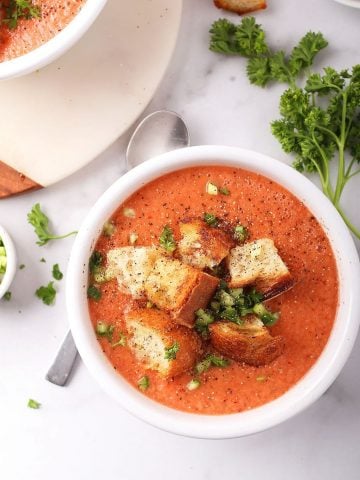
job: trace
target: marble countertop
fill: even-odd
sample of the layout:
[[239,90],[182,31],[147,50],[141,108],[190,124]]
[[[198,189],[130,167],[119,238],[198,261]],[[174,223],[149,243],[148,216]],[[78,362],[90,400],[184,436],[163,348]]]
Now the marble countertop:
[[[56,305],[51,308],[42,305],[34,295],[34,289],[49,281],[51,265],[58,262],[64,271],[73,242],[71,238],[40,248],[35,245],[33,232],[26,222],[26,214],[36,201],[42,204],[60,232],[78,228],[83,218],[98,197],[124,170],[124,152],[131,130],[103,154],[80,172],[48,189],[0,202],[0,220],[16,241],[20,262],[27,267],[18,272],[12,288],[12,301],[0,303],[0,477],[5,480],[56,480],[131,479],[146,478],[250,480],[271,479],[314,480],[319,478],[357,480],[360,474],[360,386],[358,368],[360,361],[360,345],[358,340],[347,364],[333,385],[319,401],[298,416],[273,429],[247,438],[219,441],[209,441],[183,438],[156,429],[134,418],[103,393],[79,359],[69,385],[63,389],[44,381],[44,375],[68,327],[64,299],[64,279],[60,284]],[[243,59],[218,56],[208,51],[208,27],[222,13],[212,6],[212,0],[184,0],[183,19],[177,47],[164,79],[144,114],[163,108],[175,110],[184,117],[190,129],[192,144],[229,144],[257,150],[290,164],[291,158],[283,153],[269,131],[269,122],[277,116],[278,97],[283,87],[274,85],[266,91],[249,85],[245,75]],[[347,67],[359,61],[360,11],[336,3],[332,0],[302,1],[269,0],[269,8],[256,16],[269,33],[269,42],[278,46],[292,44],[308,30],[321,31],[330,40],[330,45],[317,64]],[[344,207],[358,224],[359,178],[354,178],[344,194]],[[40,410],[32,410],[26,407],[28,398],[35,398],[43,404]],[[39,262],[43,256],[47,263]],[[236,22],[238,17],[229,15]]]

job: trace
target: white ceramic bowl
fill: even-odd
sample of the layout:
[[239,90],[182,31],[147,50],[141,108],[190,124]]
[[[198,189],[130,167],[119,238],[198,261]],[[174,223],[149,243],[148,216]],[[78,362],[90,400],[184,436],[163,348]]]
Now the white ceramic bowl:
[[30,73],[45,66],[53,61],[63,54],[79,40],[89,28],[103,8],[107,0],[86,0],[82,8],[79,12],[63,30],[47,42],[26,54],[16,58],[6,61],[0,63],[0,80],[9,79]]
[[7,265],[5,273],[0,283],[0,300],[9,289],[15,275],[16,271],[17,263],[17,259],[16,252],[14,244],[11,239],[11,238],[5,229],[0,224],[0,237],[2,240],[5,247],[6,252],[7,256]]
[[[106,191],[91,210],[79,231],[72,252],[67,274],[67,302],[70,324],[77,346],[84,362],[100,386],[120,403],[128,411],[149,423],[168,431],[188,436],[206,438],[231,438],[255,433],[276,425],[302,411],[322,395],[333,382],[346,362],[354,343],[360,321],[360,270],[359,259],[352,239],[340,216],[329,201],[315,185],[292,168],[262,154],[237,148],[217,146],[202,146],[183,149],[156,157],[135,168],[123,176]],[[220,164],[243,168],[260,173],[274,180],[292,192],[305,203],[323,226],[329,238],[336,257],[340,286],[339,306],[335,323],[327,345],[317,362],[299,382],[280,398],[252,410],[235,414],[214,416],[191,414],[174,410],[152,401],[135,389],[115,371],[101,350],[89,318],[86,295],[88,259],[104,223],[122,202],[143,185],[166,173],[187,167]]]

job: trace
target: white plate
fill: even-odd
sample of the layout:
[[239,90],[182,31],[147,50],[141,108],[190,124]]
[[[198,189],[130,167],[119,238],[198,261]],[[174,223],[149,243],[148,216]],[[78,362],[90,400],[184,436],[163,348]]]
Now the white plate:
[[0,120],[0,158],[4,163],[27,176],[42,186],[48,186],[81,168],[105,149],[133,123],[151,99],[166,69],[175,45],[181,17],[182,0],[134,0],[130,1],[110,0],[94,25],[71,51],[49,66],[30,75],[1,83],[0,94],[1,113]]

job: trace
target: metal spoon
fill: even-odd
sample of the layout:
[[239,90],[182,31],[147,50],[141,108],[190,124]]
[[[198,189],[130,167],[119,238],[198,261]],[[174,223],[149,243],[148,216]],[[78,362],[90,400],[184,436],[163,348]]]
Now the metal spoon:
[[[126,167],[128,171],[148,159],[159,154],[189,146],[190,142],[188,130],[182,118],[175,112],[165,110],[162,110],[151,113],[141,121],[131,136],[126,152]],[[77,354],[77,349],[70,330],[69,330],[59,349],[55,358],[45,378],[52,383],[63,387],[67,382],[73,368]]]

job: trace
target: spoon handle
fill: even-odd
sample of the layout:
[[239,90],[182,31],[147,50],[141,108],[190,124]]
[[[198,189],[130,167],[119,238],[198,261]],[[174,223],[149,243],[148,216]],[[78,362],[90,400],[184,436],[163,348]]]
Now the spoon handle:
[[73,368],[77,354],[77,349],[70,330],[69,330],[59,349],[59,350],[50,368],[45,377],[48,381],[59,386],[64,386],[68,379]]

